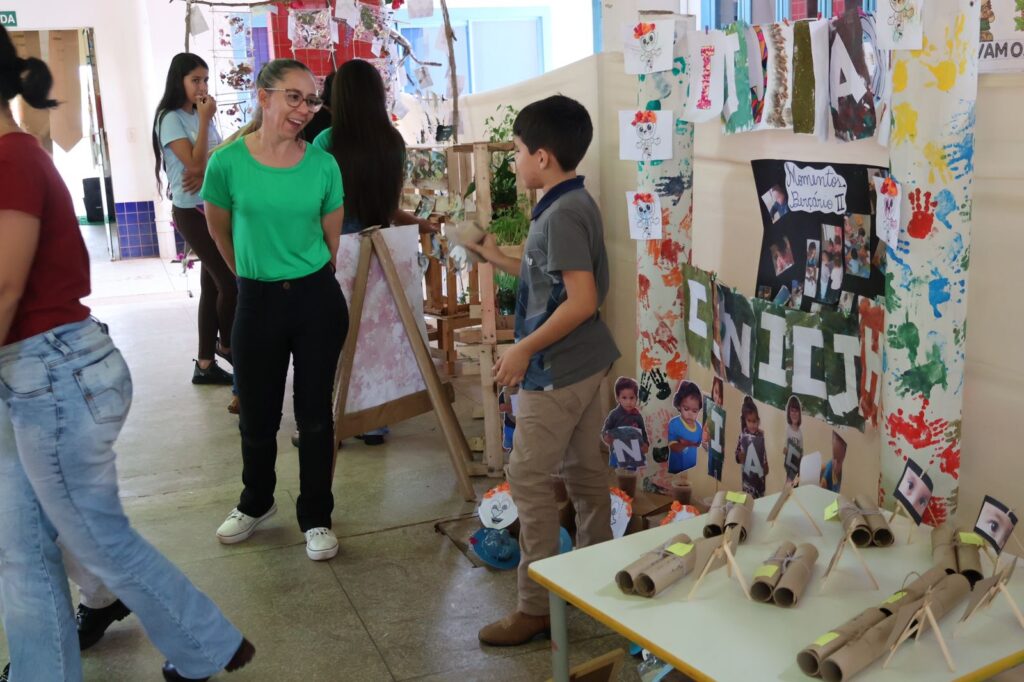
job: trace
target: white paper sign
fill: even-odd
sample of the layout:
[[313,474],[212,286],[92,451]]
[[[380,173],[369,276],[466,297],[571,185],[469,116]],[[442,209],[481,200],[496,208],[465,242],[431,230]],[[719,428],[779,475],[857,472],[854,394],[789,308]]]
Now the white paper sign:
[[667,160],[672,158],[673,111],[669,110],[629,110],[619,112],[620,159],[639,161]]
[[980,10],[981,19],[980,42],[978,50],[978,73],[1005,72],[1024,72],[1024,33],[1016,22],[1024,20],[1018,0],[995,0],[987,1],[977,0],[982,3]]
[[877,26],[877,38],[880,47],[884,49],[918,50],[922,48],[923,35],[922,20],[923,0],[880,0],[875,11]]
[[356,4],[355,0],[337,0],[334,13],[336,18],[348,24],[354,28],[358,24],[360,17],[360,11]]
[[815,452],[810,454],[805,454],[800,461],[799,480],[801,486],[820,486],[821,467],[822,457],[821,452]]
[[876,194],[876,229],[879,239],[894,248],[897,246],[900,226],[901,189],[898,183],[889,178],[873,177]]
[[191,5],[189,17],[189,31],[192,36],[197,36],[208,31],[209,27],[198,5]]
[[478,509],[478,516],[484,526],[488,528],[501,529],[508,527],[518,519],[518,510],[506,484],[502,484],[486,493]]
[[847,212],[847,184],[845,179],[830,166],[820,169],[809,167],[801,167],[792,162],[785,162],[785,184],[788,197],[788,210],[815,213],[831,213],[843,215]]
[[649,22],[642,21],[626,26],[623,47],[626,74],[646,74],[671,70],[673,65],[673,46],[675,21],[670,20]]
[[409,16],[412,19],[423,18],[433,16],[434,12],[434,0],[408,0],[407,5]]
[[626,191],[626,195],[628,211],[630,238],[636,240],[662,239],[662,216],[660,198],[656,193]]
[[699,32],[689,34],[689,64],[695,65],[693,75],[690,80],[688,96],[682,119],[692,122],[705,122],[718,117],[721,113],[724,103],[725,85],[724,35],[720,30],[707,33]]
[[611,503],[611,525],[614,538],[619,538],[623,536],[628,525],[631,515],[630,505],[622,497],[610,493]]

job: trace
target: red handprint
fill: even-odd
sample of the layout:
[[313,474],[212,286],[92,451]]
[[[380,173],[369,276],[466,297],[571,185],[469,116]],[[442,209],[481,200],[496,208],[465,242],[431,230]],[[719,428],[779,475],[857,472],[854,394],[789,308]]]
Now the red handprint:
[[916,188],[909,195],[912,211],[907,230],[909,237],[920,239],[925,238],[931,234],[935,217],[934,212],[937,202],[931,200],[931,192],[925,192],[922,199],[922,193],[920,188]]
[[650,279],[643,274],[638,274],[638,297],[639,301],[645,309],[650,307],[649,293],[651,284]]
[[943,419],[926,420],[925,416],[929,403],[928,399],[923,399],[920,411],[915,415],[909,415],[905,417],[902,409],[898,409],[896,414],[891,414],[888,418],[887,423],[892,445],[901,436],[911,447],[917,450],[936,445],[943,441],[943,437],[949,424],[947,420]]

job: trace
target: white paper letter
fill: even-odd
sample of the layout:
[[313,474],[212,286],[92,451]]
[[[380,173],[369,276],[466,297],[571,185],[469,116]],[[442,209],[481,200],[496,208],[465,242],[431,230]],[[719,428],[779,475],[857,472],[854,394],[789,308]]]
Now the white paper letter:
[[793,392],[823,399],[827,398],[827,389],[824,381],[811,377],[811,371],[813,348],[824,348],[824,339],[822,330],[810,327],[794,326],[792,330],[794,359],[793,380]]
[[689,328],[690,332],[705,339],[708,339],[708,329],[706,323],[698,315],[699,303],[707,301],[707,290],[703,283],[692,280],[688,280],[688,285],[690,294],[689,301]]
[[837,414],[844,415],[849,413],[858,407],[858,388],[856,378],[856,369],[855,360],[860,351],[860,341],[858,337],[846,335],[837,334],[833,335],[833,352],[843,355],[845,374],[845,389],[843,393],[829,396],[829,403],[833,411]]
[[[723,354],[723,360],[726,367],[730,367],[734,346],[739,356],[741,372],[745,377],[750,377],[750,358],[752,330],[749,325],[743,324],[742,334],[738,333],[734,322],[730,314],[723,312],[724,323],[726,331]],[[824,389],[821,397],[825,398]]]
[[761,362],[758,367],[758,379],[784,387],[788,387],[785,369],[783,365],[784,353],[784,345],[786,333],[786,321],[784,317],[765,311],[761,315],[760,328],[768,332],[769,336],[769,346],[768,363]]

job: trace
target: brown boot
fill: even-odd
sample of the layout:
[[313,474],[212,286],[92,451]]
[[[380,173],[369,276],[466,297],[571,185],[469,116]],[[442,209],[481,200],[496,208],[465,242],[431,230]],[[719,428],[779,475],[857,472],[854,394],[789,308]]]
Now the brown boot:
[[539,616],[534,616],[517,611],[496,622],[486,626],[479,631],[478,636],[480,642],[493,646],[518,646],[529,642],[539,635],[543,634],[550,637],[550,619],[549,615]]
[[238,396],[234,396],[232,400],[227,407],[227,411],[231,414],[238,415],[240,412],[240,405]]

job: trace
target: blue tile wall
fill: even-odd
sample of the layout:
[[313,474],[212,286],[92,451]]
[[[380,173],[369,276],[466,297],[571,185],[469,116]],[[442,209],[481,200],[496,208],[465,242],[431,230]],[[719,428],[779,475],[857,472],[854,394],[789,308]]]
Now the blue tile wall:
[[123,202],[115,203],[115,211],[118,227],[119,248],[120,258],[159,257],[159,250],[156,227],[154,202],[149,201],[141,202]]

